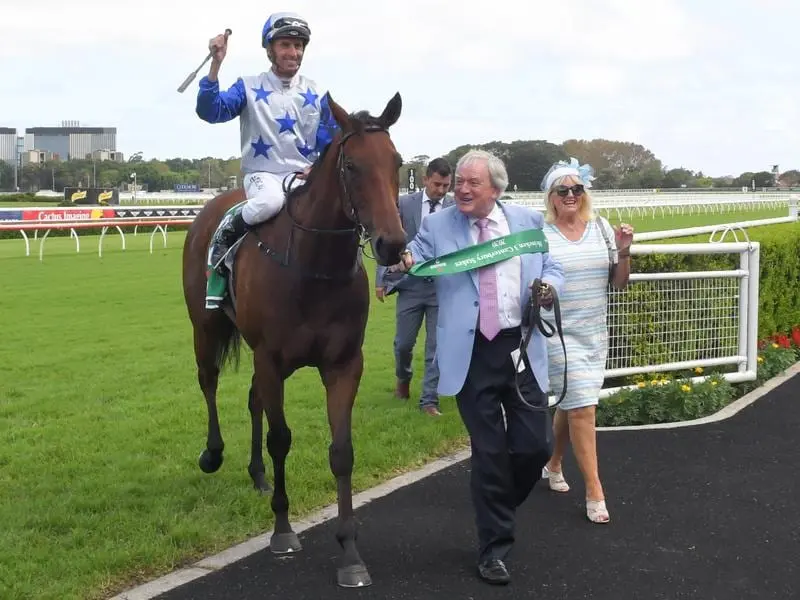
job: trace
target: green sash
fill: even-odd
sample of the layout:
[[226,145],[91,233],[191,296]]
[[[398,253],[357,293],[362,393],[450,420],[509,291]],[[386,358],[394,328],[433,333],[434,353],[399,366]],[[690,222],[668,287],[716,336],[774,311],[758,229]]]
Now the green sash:
[[464,248],[430,260],[412,266],[408,273],[413,276],[426,277],[445,275],[473,270],[485,266],[527,253],[543,253],[548,251],[548,243],[542,229],[529,229]]

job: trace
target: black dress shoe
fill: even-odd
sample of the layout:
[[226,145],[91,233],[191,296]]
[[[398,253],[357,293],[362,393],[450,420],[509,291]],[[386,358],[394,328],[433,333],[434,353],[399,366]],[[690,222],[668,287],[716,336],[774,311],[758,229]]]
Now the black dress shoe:
[[491,584],[500,585],[507,585],[510,581],[510,575],[503,561],[496,558],[491,558],[479,563],[478,568],[479,577]]

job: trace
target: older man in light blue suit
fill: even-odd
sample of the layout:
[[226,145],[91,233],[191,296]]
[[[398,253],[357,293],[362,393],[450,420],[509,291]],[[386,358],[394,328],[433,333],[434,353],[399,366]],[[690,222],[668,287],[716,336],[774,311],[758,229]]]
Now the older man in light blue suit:
[[[478,536],[478,575],[492,584],[506,584],[511,580],[504,560],[513,545],[515,510],[528,497],[552,452],[552,437],[549,413],[543,410],[534,411],[519,399],[515,390],[515,367],[512,357],[524,334],[521,324],[524,308],[531,299],[531,283],[538,277],[558,293],[563,286],[563,269],[547,252],[522,254],[473,271],[435,276],[439,309],[436,357],[440,370],[439,394],[456,396],[457,404],[471,440],[471,494],[476,513]],[[400,270],[407,270],[414,264],[442,256],[477,243],[527,230],[543,228],[543,216],[529,207],[503,204],[497,200],[509,184],[505,166],[498,158],[484,151],[469,151],[456,165],[455,205],[425,219],[416,237],[409,243]],[[546,339],[535,329],[523,357],[523,369],[519,376],[520,388],[527,403],[546,407],[549,388]],[[534,300],[548,310],[553,300],[535,295]]]

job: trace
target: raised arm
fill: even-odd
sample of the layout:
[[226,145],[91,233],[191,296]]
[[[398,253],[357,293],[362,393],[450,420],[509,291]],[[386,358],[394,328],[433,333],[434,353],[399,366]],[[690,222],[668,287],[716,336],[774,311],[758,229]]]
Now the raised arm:
[[210,80],[207,75],[200,80],[196,108],[197,115],[203,120],[210,123],[224,123],[237,117],[246,105],[246,94],[243,81],[240,77],[228,90],[221,91],[217,80]]

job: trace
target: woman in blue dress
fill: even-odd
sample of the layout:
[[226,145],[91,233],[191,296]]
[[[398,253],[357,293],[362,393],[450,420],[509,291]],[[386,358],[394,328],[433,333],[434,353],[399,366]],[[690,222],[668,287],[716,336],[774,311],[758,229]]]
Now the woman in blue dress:
[[[553,165],[543,179],[542,188],[545,193],[545,232],[551,255],[563,265],[565,283],[559,299],[567,358],[567,394],[556,410],[554,421],[554,452],[543,472],[552,490],[564,493],[570,489],[562,472],[562,461],[567,445],[570,441],[585,484],[587,518],[594,523],[607,523],[610,519],[598,470],[595,414],[603,381],[608,345],[608,336],[606,319],[609,281],[619,290],[627,285],[630,269],[630,246],[634,232],[630,225],[624,224],[614,230],[607,220],[594,214],[590,195],[587,189],[591,187],[592,168],[572,158],[570,163],[560,162]],[[557,396],[561,393],[564,358],[559,339],[555,336],[548,339],[549,375],[552,392]]]

